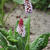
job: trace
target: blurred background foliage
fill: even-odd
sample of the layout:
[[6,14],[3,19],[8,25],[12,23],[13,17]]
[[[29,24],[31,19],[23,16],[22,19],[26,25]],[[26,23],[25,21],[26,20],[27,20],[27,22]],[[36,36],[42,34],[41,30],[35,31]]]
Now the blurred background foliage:
[[[24,0],[0,0],[0,27],[4,25],[5,22],[3,20],[5,13],[4,11],[5,3],[9,3],[7,4],[11,3],[15,4],[14,3],[17,5],[15,6],[12,8],[11,7],[12,11],[14,7],[15,8],[18,4],[22,5],[21,4],[23,5],[24,4]],[[42,10],[48,10],[46,9],[50,8],[50,0],[31,0],[33,7],[34,8]],[[9,12],[9,14],[10,14],[10,13]]]
[[47,10],[48,7],[49,9],[50,1],[50,0],[32,0],[32,4],[33,4],[35,8],[43,10]]

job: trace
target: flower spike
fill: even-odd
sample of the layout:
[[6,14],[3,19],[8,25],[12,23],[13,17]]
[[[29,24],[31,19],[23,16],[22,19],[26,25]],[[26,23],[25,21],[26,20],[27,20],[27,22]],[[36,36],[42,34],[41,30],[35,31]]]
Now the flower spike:
[[23,20],[24,19],[20,18],[16,31],[17,32],[21,35],[23,36],[21,37],[25,37],[26,31],[25,32],[25,27],[23,23]]
[[32,13],[32,5],[30,1],[29,0],[25,0],[24,2],[25,8],[25,13],[27,14],[28,13]]

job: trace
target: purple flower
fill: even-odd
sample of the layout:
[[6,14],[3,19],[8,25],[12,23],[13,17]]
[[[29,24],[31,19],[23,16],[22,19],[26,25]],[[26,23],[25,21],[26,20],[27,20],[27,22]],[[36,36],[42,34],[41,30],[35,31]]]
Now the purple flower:
[[32,5],[30,1],[29,0],[25,0],[24,2],[25,8],[25,13],[32,13]]
[[23,36],[21,37],[25,37],[25,35],[26,31],[25,33],[25,27],[23,23],[23,19],[20,19],[19,22],[18,27],[17,25],[16,32],[17,32],[21,35]]

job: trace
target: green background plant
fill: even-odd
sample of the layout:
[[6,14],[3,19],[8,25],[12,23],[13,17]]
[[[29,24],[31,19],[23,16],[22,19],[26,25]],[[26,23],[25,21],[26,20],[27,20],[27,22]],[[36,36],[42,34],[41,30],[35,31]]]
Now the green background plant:
[[[6,18],[5,22],[3,19],[5,14],[4,11],[3,7],[4,9],[4,4],[7,3],[11,2],[15,3],[15,5],[13,8],[12,7],[10,12],[13,11],[13,10],[16,6],[18,4],[24,4],[24,0],[0,0],[0,27],[4,26],[6,21],[8,17],[7,17]],[[31,0],[32,3],[34,8],[40,9],[43,10],[47,10],[48,6],[50,9],[50,0]],[[8,16],[9,16],[10,13],[8,13]]]
[[5,22],[6,22],[8,17],[10,13],[11,12],[12,12],[15,7],[16,7],[16,3],[13,4],[15,4],[13,8],[11,8],[11,11],[9,12],[7,17],[6,18],[4,22],[5,11],[4,13],[4,7],[5,3],[14,2],[11,0],[0,0],[0,27],[4,27],[5,26]]
[[5,1],[6,0],[0,0],[0,25],[3,25],[4,21],[3,23],[4,12],[3,8]]
[[32,4],[36,7],[35,8],[43,10],[46,10],[48,7],[50,3],[49,4],[49,0],[32,0]]

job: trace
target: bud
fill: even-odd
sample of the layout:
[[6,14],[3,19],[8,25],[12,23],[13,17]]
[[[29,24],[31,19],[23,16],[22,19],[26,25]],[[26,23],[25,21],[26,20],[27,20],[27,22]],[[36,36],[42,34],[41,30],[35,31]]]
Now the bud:
[[16,32],[17,32],[21,35],[23,36],[21,37],[25,37],[25,35],[26,31],[25,33],[25,27],[23,23],[23,19],[21,18],[19,21],[19,23],[17,27]]
[[23,23],[23,19],[21,17],[19,21],[19,26],[21,26],[22,28]]

